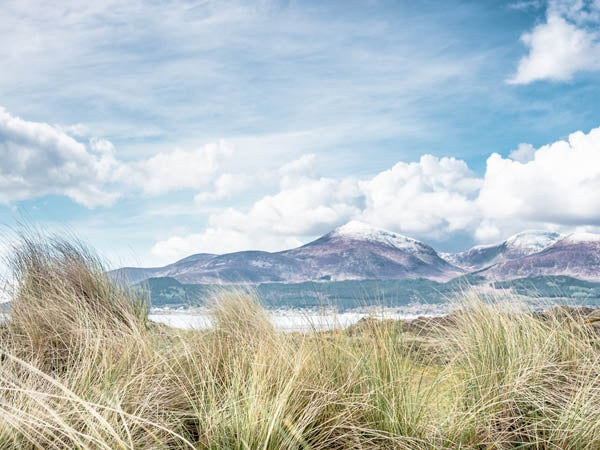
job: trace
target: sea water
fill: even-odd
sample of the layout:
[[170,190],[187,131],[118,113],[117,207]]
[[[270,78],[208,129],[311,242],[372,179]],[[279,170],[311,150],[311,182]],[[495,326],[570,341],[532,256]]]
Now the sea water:
[[[451,305],[447,303],[437,304],[414,304],[393,308],[364,308],[339,312],[332,310],[300,309],[288,309],[266,310],[271,321],[276,328],[283,331],[312,331],[327,330],[337,328],[345,328],[357,322],[364,317],[411,320],[423,316],[427,317],[444,315],[451,311]],[[178,328],[193,329],[206,329],[212,326],[211,317],[207,310],[198,309],[186,310],[153,309],[149,316],[150,320]]]

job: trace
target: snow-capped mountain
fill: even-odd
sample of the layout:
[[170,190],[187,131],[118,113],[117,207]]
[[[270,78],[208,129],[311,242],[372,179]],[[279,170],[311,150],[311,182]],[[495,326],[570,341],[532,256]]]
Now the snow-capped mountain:
[[496,280],[507,280],[533,276],[556,275],[565,275],[580,279],[592,281],[600,281],[600,234],[582,233],[574,233],[562,238],[539,252],[530,254],[520,258],[499,263],[481,272],[486,278]]
[[153,277],[169,277],[186,284],[291,283],[310,281],[376,280],[421,278],[439,281],[445,281],[467,273],[475,273],[489,280],[498,281],[535,276],[566,275],[583,280],[600,280],[600,234],[576,233],[565,236],[549,231],[527,231],[517,234],[498,244],[474,247],[464,252],[440,255],[427,244],[403,235],[373,227],[361,222],[352,221],[301,247],[280,252],[246,251],[221,255],[196,254],[164,267],[154,268],[123,268],[112,272],[113,276],[134,283]]
[[435,280],[448,280],[465,272],[439,257],[433,248],[417,240],[385,230],[375,228],[360,222],[352,221],[310,243],[298,248],[274,253],[257,251],[247,251],[221,255],[194,255],[165,267],[145,269],[137,268],[125,268],[112,272],[113,276],[135,283],[151,277],[170,277],[184,283],[196,284],[205,283],[216,284],[282,282],[297,282],[313,280],[348,280],[425,278]]
[[382,244],[395,248],[402,249],[412,254],[426,253],[430,253],[433,249],[427,245],[415,239],[389,231],[373,227],[361,221],[353,220],[342,226],[337,228],[324,237],[329,237],[330,240],[338,239],[360,241]]
[[461,252],[452,254],[444,253],[441,255],[445,260],[454,265],[469,271],[475,271],[500,263],[518,259],[539,252],[552,245],[563,237],[560,233],[537,230],[529,230],[514,235],[502,242],[496,244],[476,246],[468,250]]
[[305,275],[313,279],[345,280],[356,279],[389,279],[422,278],[438,280],[447,280],[463,273],[461,269],[456,268],[440,257],[433,248],[417,240],[392,232],[375,228],[358,221],[353,221],[336,229],[317,240],[296,249],[289,250],[282,253],[298,261],[305,270]]

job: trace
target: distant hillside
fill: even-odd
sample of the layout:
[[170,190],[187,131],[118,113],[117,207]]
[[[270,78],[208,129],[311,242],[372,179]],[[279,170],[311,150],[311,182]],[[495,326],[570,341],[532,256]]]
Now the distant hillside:
[[[250,288],[246,285],[242,286],[230,285],[226,288],[238,287],[256,293],[266,307],[298,307],[307,308],[333,305],[341,309],[353,308],[370,305],[383,305],[387,306],[404,305],[413,302],[438,303],[448,300],[460,291],[459,282],[442,283],[431,280],[419,279],[407,279],[403,280],[355,280],[326,282],[270,283],[259,284]],[[137,285],[141,289],[148,290],[154,307],[179,307],[202,306],[209,297],[223,287],[218,285],[194,284],[185,284],[167,277],[149,279]]]
[[[429,303],[437,303],[451,300],[472,286],[487,282],[483,279],[471,276],[466,276],[442,283],[431,280],[419,279],[393,280],[355,280],[332,282],[274,283],[259,284],[250,288],[267,307],[289,307],[306,308],[333,305],[341,310],[371,305],[390,306],[403,306],[412,302]],[[537,298],[561,298],[585,301],[590,304],[600,303],[600,283],[584,281],[564,276],[549,276],[518,279],[492,283],[493,288],[504,290],[511,290],[521,295]],[[202,306],[211,295],[224,287],[213,285],[185,284],[171,278],[152,278],[138,285],[142,289],[148,290],[154,307],[179,307]]]
[[566,276],[534,276],[536,277],[521,278],[508,281],[494,282],[493,287],[500,289],[510,289],[521,295],[532,297],[555,298],[565,298],[585,300],[588,299],[600,299],[600,282],[594,282],[582,280]]

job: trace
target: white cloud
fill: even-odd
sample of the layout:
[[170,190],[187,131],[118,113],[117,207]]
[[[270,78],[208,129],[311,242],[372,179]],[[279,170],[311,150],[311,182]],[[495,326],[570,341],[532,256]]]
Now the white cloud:
[[61,131],[62,131],[71,136],[78,137],[80,138],[90,136],[90,129],[84,124],[78,123],[72,125],[64,126],[57,124],[53,125],[53,127]]
[[112,146],[108,145],[106,141],[92,141],[89,146],[77,141],[62,131],[45,123],[29,122],[9,114],[4,108],[0,107],[0,201],[6,203],[51,194],[66,195],[75,201],[88,207],[112,204],[119,194],[105,191],[103,187],[112,170],[117,164],[114,158]]
[[252,185],[252,178],[245,174],[239,174],[224,173],[217,178],[214,183],[214,190],[201,192],[194,197],[195,203],[203,203],[228,198],[243,191]]
[[268,229],[272,233],[283,235],[313,235],[326,230],[348,220],[360,212],[362,201],[362,195],[355,181],[348,179],[340,181],[326,178],[308,180],[297,186],[284,188],[276,194],[266,196],[256,202],[247,213],[234,209],[229,209],[219,214],[212,216],[210,220],[211,225],[221,228],[244,230],[251,232],[263,232]]
[[401,163],[369,180],[359,182],[353,179],[312,178],[301,174],[315,166],[315,156],[308,155],[281,167],[279,171],[282,180],[280,192],[263,197],[246,212],[231,208],[210,217],[209,226],[205,232],[186,236],[176,236],[157,243],[152,250],[154,255],[163,258],[172,255],[182,257],[192,252],[205,252],[209,248],[219,253],[226,251],[253,248],[282,249],[300,241],[302,237],[315,237],[351,219],[358,217],[375,225],[401,232],[420,235],[438,235],[477,226],[473,222],[477,215],[474,199],[481,181],[474,176],[464,162],[451,158],[441,158],[425,155],[416,163]]
[[[318,235],[360,214],[364,204],[364,197],[356,180],[350,179],[337,180],[328,178],[297,177],[313,164],[314,156],[308,155],[281,167],[279,171],[281,178],[281,189],[277,194],[265,196],[257,201],[246,211],[230,208],[210,216],[209,225],[204,232],[181,236],[175,236],[157,243],[152,250],[152,254],[167,261],[169,256],[182,257],[194,252],[204,252],[211,251],[219,253],[249,249],[279,250],[299,245],[302,237]],[[292,178],[296,180],[297,184],[290,184]]]
[[451,158],[439,158],[429,155],[423,155],[419,162],[407,163],[399,162],[392,169],[382,172],[372,179],[361,183],[361,188],[366,194],[366,208],[362,213],[362,218],[372,224],[396,231],[420,236],[431,235],[439,236],[473,227],[477,214],[474,200],[481,182],[469,169],[465,162]]
[[528,47],[529,53],[520,60],[516,74],[507,81],[512,84],[525,84],[538,80],[566,81],[571,79],[575,73],[582,71],[600,71],[600,35],[598,31],[600,16],[600,5],[597,1],[593,3],[579,0],[577,1],[550,1],[548,8],[546,21],[534,27],[532,31],[521,35],[521,41]]
[[214,175],[219,167],[220,161],[232,155],[233,149],[223,141],[218,141],[204,146],[196,150],[186,151],[179,149],[169,152],[161,152],[148,159],[121,165],[114,178],[121,182],[134,185],[140,188],[146,193],[152,195],[160,194],[175,190],[203,188],[211,182]]
[[524,143],[520,143],[517,149],[510,152],[509,154],[509,158],[515,161],[518,161],[524,163],[529,161],[533,159],[535,155],[535,149],[532,144]]
[[[79,141],[66,132],[71,128],[23,120],[8,113],[4,108],[0,107],[0,202],[7,203],[51,194],[64,195],[89,208],[111,204],[121,195],[116,192],[118,187],[123,192],[123,185],[129,185],[149,195],[157,195],[184,189],[198,190],[215,181],[216,192],[210,195],[216,198],[222,198],[239,191],[247,185],[249,177],[224,174],[214,180],[223,161],[232,155],[233,148],[222,140],[210,143],[196,150],[184,150],[178,149],[168,152],[161,152],[147,159],[125,162],[116,158],[114,145],[109,140],[93,137],[86,143]],[[77,126],[75,131],[83,129],[83,126]]]
[[313,154],[306,154],[289,163],[287,163],[280,167],[279,171],[280,179],[281,188],[296,186],[304,179],[315,175],[316,156]]
[[154,256],[165,263],[169,263],[198,252],[219,254],[245,250],[254,250],[275,251],[287,248],[293,248],[301,245],[301,241],[293,236],[281,236],[264,233],[259,235],[237,230],[208,227],[204,232],[182,236],[174,236],[156,243],[151,251]]
[[588,23],[599,22],[600,20],[600,1],[596,0],[549,0],[548,5],[548,14],[562,16],[580,25]]
[[600,128],[596,128],[585,134],[579,131],[570,135],[567,141],[560,141],[541,147],[536,151],[532,160],[526,162],[505,158],[497,154],[492,154],[487,161],[487,168],[478,201],[484,217],[489,220],[527,221],[540,224],[575,225],[589,225],[600,224]]
[[[477,228],[474,235],[475,239],[479,242],[488,243],[493,242],[499,240],[503,233],[510,233],[510,230],[501,230],[495,222],[491,221],[483,220]],[[522,231],[521,229],[516,231]]]

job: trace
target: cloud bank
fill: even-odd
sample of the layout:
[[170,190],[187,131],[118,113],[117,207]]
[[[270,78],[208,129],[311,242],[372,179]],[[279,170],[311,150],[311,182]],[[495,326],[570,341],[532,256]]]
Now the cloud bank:
[[265,181],[249,170],[229,172],[226,162],[235,158],[236,148],[225,141],[218,141],[190,150],[163,151],[149,158],[130,161],[121,160],[115,147],[107,140],[96,138],[83,142],[68,134],[67,129],[43,123],[25,121],[0,108],[0,202],[8,203],[50,195],[63,195],[88,208],[113,205],[122,196],[162,196],[175,191],[189,191],[194,207],[211,204],[206,225],[200,232],[172,234],[154,245],[152,252],[158,259],[171,260],[196,252],[224,252],[249,249],[277,250],[297,245],[352,219],[359,219],[377,226],[423,239],[442,241],[466,234],[482,242],[496,239],[525,227],[548,228],[600,227],[600,126],[587,133],[578,131],[561,140],[538,148],[524,142],[506,156],[495,153],[488,157],[484,174],[477,176],[464,161],[455,158],[424,155],[416,162],[399,162],[389,169],[364,178],[323,176],[319,174],[318,155],[305,154],[282,165],[270,175],[278,187],[245,207],[240,202],[224,206],[223,201],[243,195],[257,195],[251,190],[252,184]]
[[575,225],[579,224],[600,225],[600,128],[595,128],[587,134],[580,132],[572,133],[566,141],[560,141],[542,147],[537,150],[530,161],[523,162],[493,154],[487,159],[487,168],[478,200],[483,216],[487,219],[505,219],[565,225]]
[[418,162],[408,163],[399,162],[391,169],[380,173],[371,179],[360,183],[366,202],[366,207],[361,215],[363,220],[373,224],[407,234],[428,235],[443,235],[459,230],[471,228],[474,220],[473,207],[474,198],[481,183],[468,168],[465,162],[452,158],[438,158],[431,155],[423,155]]
[[[153,254],[166,260],[185,256],[195,251],[217,252],[259,248],[277,250],[297,245],[351,219],[358,218],[377,226],[423,239],[444,241],[465,232],[483,243],[495,240],[525,228],[565,229],[600,226],[600,127],[586,134],[580,131],[571,134],[568,138],[536,149],[532,145],[524,143],[505,157],[495,152],[488,158],[484,175],[477,177],[463,160],[423,155],[418,162],[400,162],[368,179],[343,178],[339,180],[308,175],[313,157],[305,157],[285,165],[280,170],[280,192],[260,198],[247,210],[232,208],[210,215],[208,228],[204,232],[178,236],[158,242],[153,249]],[[294,176],[290,179],[290,168],[298,168]]]

